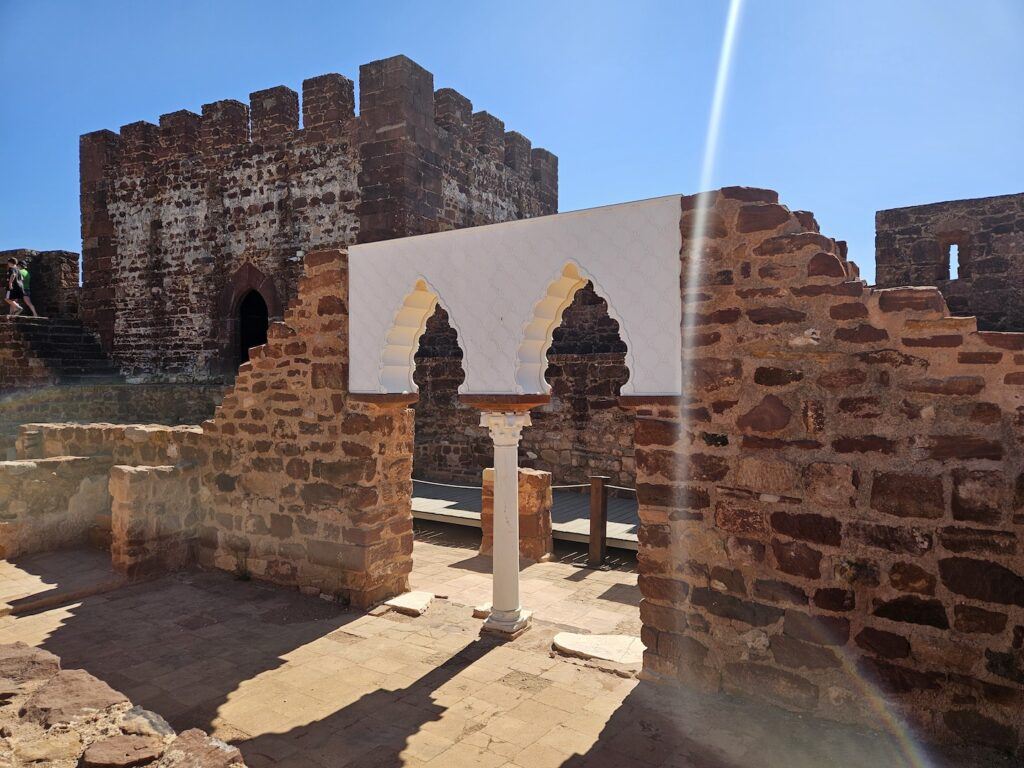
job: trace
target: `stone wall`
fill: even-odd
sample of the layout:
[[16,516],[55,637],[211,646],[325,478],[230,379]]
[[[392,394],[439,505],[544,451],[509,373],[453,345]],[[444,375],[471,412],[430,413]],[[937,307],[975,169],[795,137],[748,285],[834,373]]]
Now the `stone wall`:
[[239,362],[238,305],[247,292],[259,291],[272,318],[279,318],[294,295],[302,272],[302,252],[549,213],[557,211],[557,159],[486,113],[473,113],[470,101],[451,89],[434,90],[432,74],[400,55],[360,67],[359,116],[355,115],[354,82],[335,73],[304,80],[301,107],[298,94],[283,85],[250,94],[248,104],[230,100],[203,105],[201,115],[183,110],[161,116],[159,125],[142,122],[83,135],[80,144],[83,257],[83,316],[131,380],[207,380],[233,376]]
[[109,514],[110,502],[107,485],[110,462],[101,457],[84,457],[63,456],[36,460],[0,462],[0,557],[10,559],[21,555],[82,545],[86,543],[98,516]]
[[[27,262],[30,275],[30,298],[40,316],[66,318],[78,316],[79,285],[79,254],[67,251],[40,251],[28,249],[0,250],[0,262],[6,270],[6,260],[11,257]],[[5,303],[3,312],[8,311]]]
[[[65,422],[71,419],[81,422],[105,422],[123,424],[156,423],[168,425],[197,424],[210,417],[226,390],[224,385],[158,384],[135,385],[119,384],[97,385],[64,385],[21,390],[0,395],[0,458],[13,456],[15,438],[21,425],[42,422]],[[84,455],[72,451],[70,455]]]
[[77,424],[47,423],[22,425],[16,442],[18,459],[52,458],[62,456],[78,456],[105,457],[115,464],[130,466],[195,465],[207,457],[202,451],[202,429],[197,426],[171,426],[156,424]]
[[193,561],[193,548],[202,514],[199,505],[199,475],[193,466],[113,466],[108,484],[111,497],[111,554],[113,567],[133,579],[181,569]]
[[[203,447],[203,432],[199,427],[185,426],[50,423],[22,425],[16,444],[18,460],[0,464],[0,472],[13,477],[12,505],[25,502],[18,526],[0,530],[0,544],[26,537],[40,540],[22,551],[43,551],[55,548],[53,530],[61,531],[65,545],[88,544],[110,550],[114,567],[133,578],[179,569],[192,560],[199,519],[199,483],[196,468],[208,457]],[[89,489],[103,495],[95,504],[84,506],[75,498],[66,512],[61,507],[69,504],[67,490],[60,484],[49,488],[46,472],[52,467],[83,467],[91,468]],[[26,495],[19,490],[22,486],[37,493]],[[24,471],[31,466],[39,478]]]
[[[33,389],[55,384],[55,373],[37,356],[21,332],[19,318],[0,318],[0,392],[6,393],[16,389]],[[7,414],[6,409],[0,411],[0,419],[6,420]],[[6,394],[0,394],[0,398],[6,399]]]
[[[97,424],[30,424],[23,427],[17,446],[22,456],[85,454],[113,469],[109,485],[116,501],[110,526],[114,564],[135,576],[180,566],[194,554],[199,563],[364,606],[407,590],[412,548],[411,484],[413,419],[405,401],[362,401],[347,394],[347,256],[342,250],[306,254],[306,274],[283,321],[272,324],[267,345],[254,349],[250,361],[241,366],[233,388],[202,428]],[[4,467],[32,462],[8,462]]]
[[[630,375],[625,363],[626,347],[619,334],[618,324],[608,316],[607,304],[589,284],[578,291],[552,338],[546,377],[551,387],[551,403],[532,412],[533,427],[524,431],[520,447],[520,465],[550,472],[556,485],[586,482],[590,475],[609,475],[613,484],[634,487],[633,435],[632,413],[618,404],[618,394]],[[428,321],[417,352],[414,379],[417,385],[415,477],[434,481],[478,484],[484,468],[492,462],[491,440],[480,424],[479,411],[458,402],[458,387],[464,379],[461,349],[446,312],[440,307]]]
[[201,463],[203,520],[199,523],[199,562],[364,606],[407,590],[412,548],[411,486],[413,413],[401,402],[363,402],[347,394],[347,255],[340,250],[307,254],[305,278],[300,282],[298,296],[282,322],[272,324],[267,345],[254,350],[250,361],[241,367],[233,389],[218,408],[215,417],[203,425],[206,460]]
[[707,238],[689,243],[695,198],[683,198],[683,254],[700,253],[703,286],[687,293],[695,322],[689,394],[682,403],[638,402],[636,431],[645,676],[741,693],[793,709],[884,726],[873,709],[880,702],[915,732],[934,738],[985,742],[1018,751],[1024,715],[1024,473],[1024,335],[977,332],[973,318],[951,318],[936,288],[869,290],[834,241],[819,234],[810,214],[789,212],[770,191],[731,188],[713,194]]
[[[976,315],[981,330],[1024,331],[1024,198],[1021,194],[945,202],[879,211],[876,215],[876,269],[878,286],[936,285],[942,292],[953,315]],[[959,264],[958,276],[951,280],[951,246],[956,246]]]

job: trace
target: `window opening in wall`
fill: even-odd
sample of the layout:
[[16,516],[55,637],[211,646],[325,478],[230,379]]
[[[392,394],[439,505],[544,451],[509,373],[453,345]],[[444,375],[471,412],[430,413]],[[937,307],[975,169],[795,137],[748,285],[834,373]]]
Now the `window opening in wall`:
[[949,250],[947,255],[949,267],[949,279],[954,280],[958,279],[960,266],[959,261],[960,257],[959,250],[959,246],[956,242],[949,245]]
[[258,291],[252,289],[240,302],[238,311],[239,329],[239,364],[249,361],[249,352],[252,347],[263,345],[267,340],[267,331],[269,324],[269,314],[267,304]]

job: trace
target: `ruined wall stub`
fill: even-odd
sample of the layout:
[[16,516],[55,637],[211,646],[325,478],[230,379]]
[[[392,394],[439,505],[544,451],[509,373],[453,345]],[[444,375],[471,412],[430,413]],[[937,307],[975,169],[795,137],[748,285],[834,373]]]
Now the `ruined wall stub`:
[[198,527],[198,555],[201,563],[280,584],[305,587],[362,607],[406,591],[411,567],[412,539],[411,491],[413,415],[407,401],[373,404],[349,396],[345,374],[348,363],[348,259],[343,250],[308,253],[297,296],[281,321],[272,324],[267,345],[254,349],[250,361],[242,365],[234,386],[203,430],[202,446],[209,458],[201,466],[200,506],[205,514]]
[[646,677],[736,692],[801,711],[884,727],[873,710],[879,699],[915,732],[943,740],[980,741],[1019,753],[1024,712],[1024,334],[978,332],[974,319],[951,317],[936,288],[869,289],[812,220],[790,213],[768,190],[724,189],[714,195],[708,235],[698,244],[689,243],[695,199],[683,198],[684,268],[691,252],[701,253],[702,290],[695,292],[692,376],[683,403],[653,401],[637,407],[636,437],[641,605]]
[[882,287],[910,285],[936,285],[942,292],[953,315],[976,315],[981,330],[1024,331],[1024,198],[1021,194],[952,201],[879,211],[876,215],[876,262],[877,284]]

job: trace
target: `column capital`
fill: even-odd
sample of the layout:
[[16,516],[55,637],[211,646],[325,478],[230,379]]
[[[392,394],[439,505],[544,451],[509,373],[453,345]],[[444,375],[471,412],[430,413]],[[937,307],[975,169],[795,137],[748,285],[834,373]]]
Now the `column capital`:
[[490,435],[495,446],[518,446],[523,428],[532,424],[529,412],[505,411],[483,411],[481,415],[480,425],[488,428]]

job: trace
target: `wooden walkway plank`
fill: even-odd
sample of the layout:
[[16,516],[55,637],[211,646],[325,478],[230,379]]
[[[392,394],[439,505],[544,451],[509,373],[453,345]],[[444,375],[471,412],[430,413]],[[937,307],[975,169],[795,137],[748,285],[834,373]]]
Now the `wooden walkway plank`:
[[[480,527],[481,494],[479,488],[440,484],[413,480],[412,512],[415,518]],[[556,539],[586,543],[589,539],[589,495],[572,490],[553,490],[552,533]],[[637,546],[638,513],[636,498],[608,497],[608,546],[635,550]]]

